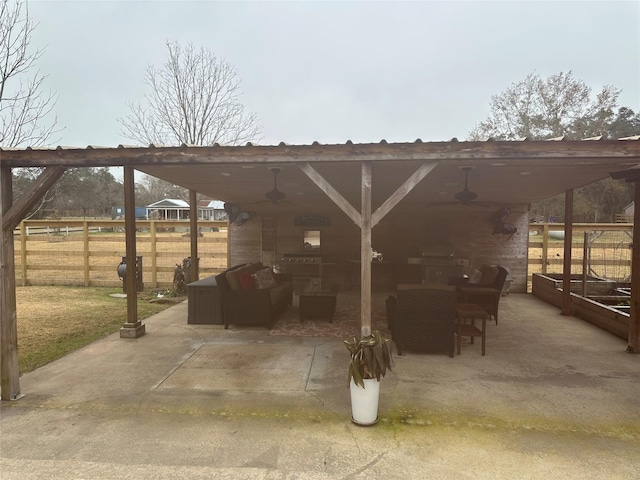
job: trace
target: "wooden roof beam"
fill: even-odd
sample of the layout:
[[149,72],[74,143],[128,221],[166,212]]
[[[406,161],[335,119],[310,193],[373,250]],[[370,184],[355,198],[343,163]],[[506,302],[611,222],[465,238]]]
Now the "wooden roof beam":
[[372,217],[371,227],[376,226],[380,220],[396,206],[411,190],[435,168],[439,162],[425,162],[385,201],[373,214]]

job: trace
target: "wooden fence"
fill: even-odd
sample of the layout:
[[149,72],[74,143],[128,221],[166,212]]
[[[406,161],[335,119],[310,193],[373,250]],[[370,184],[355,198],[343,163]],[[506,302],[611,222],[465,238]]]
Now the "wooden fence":
[[[30,220],[22,222],[15,234],[16,281],[18,285],[55,285],[116,286],[121,284],[117,274],[117,267],[125,253],[124,221],[116,220]],[[631,260],[632,224],[589,224],[574,224],[572,252],[572,273],[576,274],[587,268],[589,274],[624,282],[630,278]],[[144,286],[155,288],[172,286],[174,266],[190,255],[189,223],[184,221],[136,221],[137,255],[142,256]],[[531,224],[529,228],[529,257],[528,262],[529,282],[533,273],[561,273],[563,266],[563,224]],[[198,221],[199,232],[198,247],[201,277],[217,273],[227,267],[227,222],[211,221]],[[588,240],[585,249],[585,232]]]
[[[633,239],[633,225],[628,223],[603,224],[585,223],[573,225],[572,248],[572,274],[581,274],[585,268],[588,274],[621,282],[630,281],[631,269],[631,246]],[[562,273],[564,253],[564,224],[529,224],[529,256],[528,263],[529,283],[533,273]]]
[[[15,251],[16,285],[59,285],[118,286],[122,283],[117,274],[117,267],[126,253],[125,246],[124,220],[63,220],[59,221],[41,220],[23,221],[15,233]],[[164,288],[172,285],[175,265],[182,264],[183,259],[190,256],[190,242],[189,223],[184,221],[136,221],[136,245],[137,255],[142,257],[142,274],[145,287]],[[227,266],[227,221],[199,221],[198,253],[201,277],[221,272]]]

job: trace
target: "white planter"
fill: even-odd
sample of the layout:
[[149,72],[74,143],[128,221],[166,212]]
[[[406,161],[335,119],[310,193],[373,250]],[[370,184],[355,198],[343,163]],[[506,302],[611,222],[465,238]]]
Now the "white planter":
[[357,385],[352,380],[350,384],[351,403],[352,411],[352,421],[357,424],[365,426],[377,424],[378,420],[378,407],[380,383],[377,379],[364,379],[365,389]]

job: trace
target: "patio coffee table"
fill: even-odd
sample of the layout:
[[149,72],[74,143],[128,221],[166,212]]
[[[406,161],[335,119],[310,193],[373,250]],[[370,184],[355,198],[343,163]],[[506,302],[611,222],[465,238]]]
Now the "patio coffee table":
[[299,309],[301,322],[308,318],[328,318],[331,324],[335,310],[337,294],[337,289],[332,288],[315,291],[306,290],[299,294]]

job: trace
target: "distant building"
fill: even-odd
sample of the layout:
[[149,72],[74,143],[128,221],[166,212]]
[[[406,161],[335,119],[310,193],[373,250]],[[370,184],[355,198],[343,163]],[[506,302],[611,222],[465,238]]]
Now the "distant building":
[[228,220],[228,214],[224,208],[224,202],[216,200],[202,200],[198,202],[198,218],[201,220],[209,220],[224,221]]
[[189,216],[190,208],[188,203],[181,199],[164,199],[146,206],[147,217],[151,220],[188,220]]
[[616,223],[633,223],[634,211],[634,201],[624,207],[623,212],[625,213],[620,214],[616,214]]
[[[164,199],[147,206],[146,211],[147,218],[151,220],[188,220],[190,216],[190,207],[188,203],[181,199]],[[227,213],[224,209],[224,203],[216,200],[203,200],[198,203],[198,220],[219,220],[226,221],[228,217]]]
[[[112,211],[111,218],[114,219],[120,219],[124,218],[125,214],[125,206],[116,206],[112,207]],[[147,208],[143,206],[135,206],[135,216],[137,220],[147,220]]]

